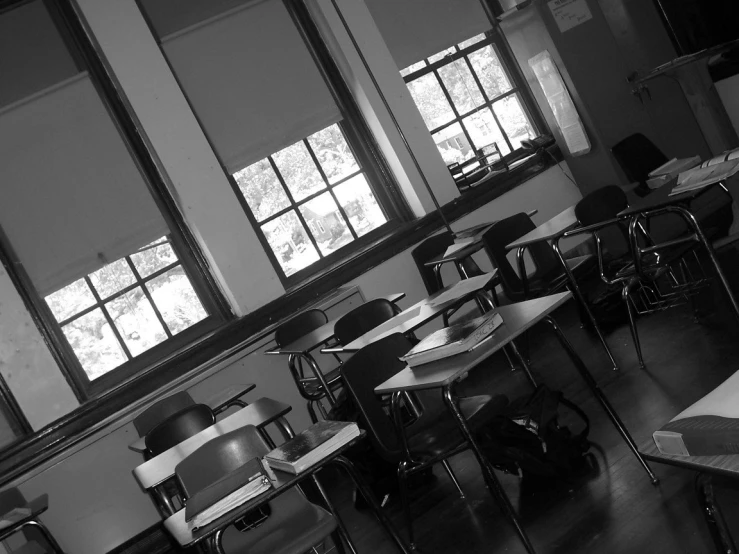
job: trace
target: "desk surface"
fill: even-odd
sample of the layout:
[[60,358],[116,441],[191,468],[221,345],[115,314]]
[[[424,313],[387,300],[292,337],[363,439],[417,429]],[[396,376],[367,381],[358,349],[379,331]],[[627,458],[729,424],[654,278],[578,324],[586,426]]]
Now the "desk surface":
[[133,471],[134,475],[142,488],[147,489],[157,486],[174,475],[176,465],[186,457],[211,439],[247,425],[254,425],[259,428],[271,423],[291,411],[291,406],[268,398],[260,399],[173,447],[138,466]]
[[495,330],[488,340],[481,343],[474,350],[418,366],[413,369],[407,367],[374,389],[376,394],[383,395],[399,391],[417,390],[442,387],[454,381],[540,321],[572,297],[570,291],[557,294],[500,307],[495,310],[503,317],[503,324]]
[[415,330],[443,313],[452,307],[462,303],[481,290],[497,275],[497,269],[492,272],[463,280],[444,288],[419,302],[364,334],[347,345],[335,348],[323,349],[322,352],[355,352],[375,341],[394,333],[407,333]]
[[555,239],[578,225],[578,221],[575,215],[575,206],[573,205],[563,211],[546,222],[538,226],[533,230],[506,246],[507,249],[515,249],[535,243],[543,241]]
[[640,453],[647,459],[653,461],[692,470],[702,471],[701,472],[725,475],[735,478],[739,476],[739,455],[732,455],[728,454],[724,455],[702,456],[680,456],[661,454],[651,438],[650,441],[642,445],[639,449]]
[[675,196],[668,196],[677,182],[677,176],[673,180],[665,184],[646,196],[637,200],[624,210],[618,213],[618,217],[625,217],[652,210],[689,201],[693,199],[714,186],[710,185],[699,189],[695,189]]
[[288,489],[298,484],[330,462],[364,437],[365,433],[363,430],[360,435],[327,456],[316,464],[297,475],[293,475],[288,473],[276,470],[274,472],[276,480],[272,481],[273,485],[271,489],[256,497],[193,533],[185,520],[185,509],[180,510],[168,518],[164,520],[164,525],[181,546],[191,546],[206,538],[237,520],[249,511],[271,500]]
[[[301,354],[309,352],[331,340],[334,336],[334,328],[337,318],[330,321],[318,328],[304,335],[295,341],[283,347],[264,352],[269,355],[278,355]],[[382,297],[393,303],[397,303],[400,300],[405,297],[405,293],[395,293]]]

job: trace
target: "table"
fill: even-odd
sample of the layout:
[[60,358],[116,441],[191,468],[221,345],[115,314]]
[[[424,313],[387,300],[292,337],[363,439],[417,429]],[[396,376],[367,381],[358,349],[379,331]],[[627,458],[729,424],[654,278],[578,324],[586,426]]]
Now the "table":
[[517,259],[519,274],[521,275],[525,294],[527,289],[527,283],[525,276],[524,254],[526,247],[539,242],[549,242],[561,264],[571,288],[577,300],[585,311],[611,363],[614,370],[618,370],[618,366],[602,332],[593,314],[582,293],[571,269],[564,257],[558,242],[569,231],[578,227],[579,223],[575,214],[575,205],[567,208],[535,229],[505,247],[510,250],[517,249]]
[[258,429],[262,429],[267,425],[274,422],[279,425],[286,438],[290,438],[294,435],[284,416],[292,410],[290,405],[267,398],[262,398],[249,405],[138,466],[133,471],[134,476],[142,488],[150,492],[157,504],[162,507],[162,511],[170,515],[175,512],[174,506],[163,490],[163,484],[169,479],[175,475],[175,467],[183,459],[211,439],[247,425],[253,425]]
[[342,456],[345,451],[365,436],[363,430],[361,435],[327,456],[318,463],[297,475],[275,470],[274,473],[276,478],[273,482],[273,488],[193,533],[188,528],[185,518],[185,509],[180,510],[164,521],[164,526],[183,547],[194,546],[211,536],[215,538],[229,525],[240,518],[249,511],[262,505],[308,478],[312,478],[328,507],[336,518],[340,532],[346,539],[351,551],[357,553],[351,541],[346,528],[316,475],[322,469],[328,465],[334,465],[343,469],[350,477],[368,502],[375,516],[391,537],[399,550],[405,554],[411,554],[411,550],[404,543],[361,476],[357,472],[352,463]]
[[[289,344],[272,350],[266,351],[265,354],[270,355],[287,355],[291,371],[295,373],[294,365],[298,358],[305,360],[316,378],[320,383],[326,393],[326,397],[331,405],[335,404],[336,400],[325,379],[324,375],[310,352],[327,343],[334,338],[334,331],[335,323],[340,318],[336,318],[317,328]],[[391,302],[396,303],[405,297],[405,293],[395,293],[382,297]]]
[[[506,516],[515,528],[528,552],[535,551],[498,480],[492,466],[482,453],[460,409],[455,390],[456,382],[469,371],[539,322],[545,321],[549,324],[580,375],[603,408],[622,437],[655,484],[659,481],[640,453],[628,431],[584,363],[550,315],[556,309],[572,298],[572,293],[565,292],[496,308],[505,322],[493,333],[491,338],[472,351],[429,363],[414,369],[407,367],[375,389],[377,395],[393,395],[392,406],[400,405],[396,395],[423,389],[441,389],[445,403],[457,422],[463,435],[467,440],[481,468],[486,484]],[[536,382],[528,367],[524,365],[528,378],[535,387]]]
[[[239,399],[257,386],[251,382],[246,384],[233,384],[223,389],[212,395],[202,402],[207,405],[217,414],[234,405],[238,405],[243,408],[248,405]],[[145,441],[145,437],[141,437],[127,446],[132,450],[143,454],[146,450]]]
[[[673,187],[669,184],[661,187],[651,194],[639,200],[618,214],[618,218],[629,220],[629,235],[631,239],[632,247],[637,243],[634,238],[636,229],[641,218],[645,220],[663,213],[675,213],[683,219],[694,234],[681,240],[670,241],[671,245],[692,240],[700,242],[708,253],[715,270],[728,297],[735,315],[739,321],[739,306],[726,277],[721,268],[712,245],[705,235],[696,218],[684,205],[698,196],[713,186],[721,186],[729,194],[720,182],[699,189],[695,189],[675,196],[668,196]],[[638,271],[640,268],[640,257],[636,254],[635,261]]]
[[485,288],[491,280],[495,278],[497,270],[493,272],[463,280],[444,288],[410,307],[359,337],[347,345],[321,349],[323,353],[340,353],[355,352],[367,345],[388,335],[395,333],[410,333],[455,306],[462,304]]
[[737,550],[735,544],[719,506],[716,502],[713,487],[713,476],[723,476],[735,479],[739,478],[739,455],[689,456],[681,456],[669,455],[660,453],[654,442],[651,440],[640,447],[640,451],[644,458],[656,462],[697,471],[696,480],[696,491],[703,515],[718,551],[723,554],[735,554]]

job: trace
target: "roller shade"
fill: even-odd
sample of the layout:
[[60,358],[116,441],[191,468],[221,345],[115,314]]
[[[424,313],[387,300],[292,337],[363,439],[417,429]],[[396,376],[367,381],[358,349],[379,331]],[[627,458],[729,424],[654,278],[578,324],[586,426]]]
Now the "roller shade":
[[340,112],[281,0],[267,0],[239,7],[162,39],[163,49],[183,89],[219,155],[230,172],[234,172],[341,119]]
[[86,72],[0,110],[0,178],[3,193],[0,205],[0,224],[37,290],[44,296],[168,233],[168,228],[126,146]]
[[403,69],[423,59],[471,37],[491,29],[491,24],[478,0],[364,0],[399,69]]

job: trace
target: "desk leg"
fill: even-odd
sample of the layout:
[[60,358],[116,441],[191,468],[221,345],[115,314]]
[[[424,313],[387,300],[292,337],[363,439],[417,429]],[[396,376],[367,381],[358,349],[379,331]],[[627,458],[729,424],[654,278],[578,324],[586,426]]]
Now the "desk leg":
[[520,522],[510,501],[496,475],[492,466],[481,451],[458,404],[458,399],[453,390],[456,383],[453,382],[443,388],[443,398],[449,409],[457,421],[458,425],[463,436],[468,442],[480,466],[486,484],[491,494],[505,516],[513,526],[527,552],[532,554],[536,552]]
[[326,396],[331,406],[335,406],[336,402],[336,399],[316,361],[314,359],[310,353],[306,352],[301,355],[302,357],[310,367],[315,377],[320,382]]
[[364,497],[372,510],[376,518],[393,540],[400,551],[404,554],[412,554],[412,550],[403,542],[393,525],[377,501],[374,495],[368,487],[365,481],[357,471],[353,464],[347,459],[339,455],[328,463],[338,465],[342,467],[350,477],[359,491]]
[[572,272],[563,256],[557,240],[552,242],[552,247],[557,255],[570,283],[571,289],[577,300],[586,312],[591,323],[610,360],[614,371],[618,371],[618,366],[603,335],[593,314],[582,293]]
[[622,437],[648,474],[652,483],[656,485],[658,483],[658,479],[640,453],[633,439],[624,425],[619,416],[606,397],[600,388],[585,364],[569,342],[553,318],[548,316],[544,318],[552,327],[560,343],[565,350],[588,387],[601,405]]
[[175,508],[171,498],[169,497],[164,489],[164,483],[151,489],[150,492],[154,499],[155,503],[159,509],[161,514],[166,518],[172,515],[177,511]]
[[712,537],[718,553],[723,554],[736,554],[737,550],[735,544],[719,506],[716,503],[712,476],[705,473],[698,473],[695,482],[696,493],[707,525]]
[[[334,516],[336,518],[340,536],[348,546],[352,554],[358,554],[345,525],[334,505],[314,472],[312,478],[329,510]],[[336,546],[336,551],[342,554],[344,553],[343,545],[340,541]]]

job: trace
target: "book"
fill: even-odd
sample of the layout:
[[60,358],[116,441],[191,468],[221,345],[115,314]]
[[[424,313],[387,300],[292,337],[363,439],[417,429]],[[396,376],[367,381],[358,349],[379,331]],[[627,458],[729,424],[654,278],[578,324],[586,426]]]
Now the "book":
[[483,341],[491,336],[498,327],[503,324],[503,320],[499,313],[493,312],[466,322],[459,323],[432,333],[423,339],[406,354],[400,358],[411,367],[417,366],[472,350]]
[[185,511],[185,519],[193,531],[204,526],[271,488],[272,484],[259,458],[255,457],[239,468],[229,473],[210,485],[200,490],[187,500]]
[[739,454],[739,372],[736,372],[721,385],[680,413],[659,429],[653,433],[653,439],[660,452],[664,454],[682,456],[699,456],[729,454]]
[[674,158],[652,171],[647,175],[651,178],[658,177],[666,177],[671,178],[676,176],[682,172],[700,165],[700,156],[692,156],[694,157],[680,159]]
[[721,181],[730,177],[739,171],[739,159],[730,160],[704,167],[699,167],[680,173],[678,177],[678,184],[670,193],[671,196],[707,186]]
[[291,439],[273,450],[265,456],[266,463],[273,469],[294,474],[298,474],[319,462],[327,456],[360,435],[360,431],[356,423],[336,421],[320,421],[297,434]]

